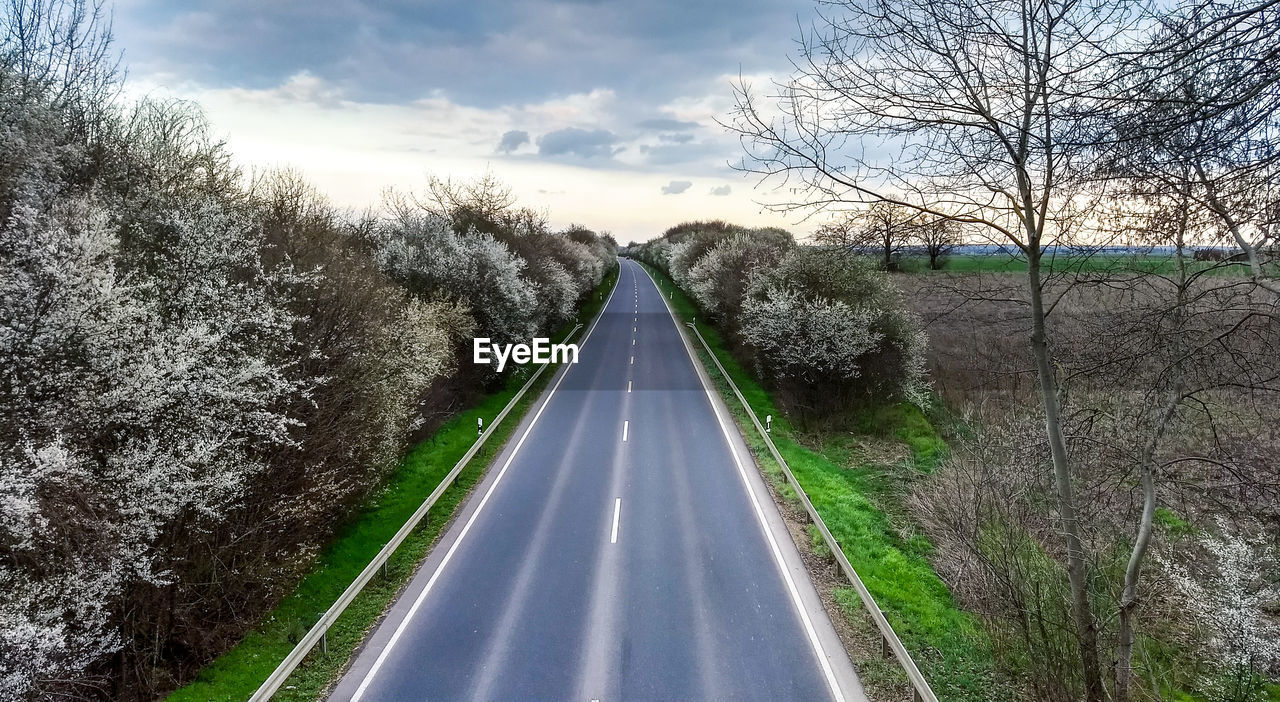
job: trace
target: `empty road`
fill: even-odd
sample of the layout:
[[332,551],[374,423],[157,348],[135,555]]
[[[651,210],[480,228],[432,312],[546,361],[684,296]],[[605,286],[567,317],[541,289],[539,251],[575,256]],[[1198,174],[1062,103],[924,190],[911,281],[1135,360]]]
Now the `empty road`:
[[656,286],[639,265],[623,259],[619,282],[598,320],[581,342],[579,363],[564,367],[524,420],[397,603],[370,638],[332,694],[332,700],[705,700],[864,700],[857,678],[751,459],[722,403],[708,391]]

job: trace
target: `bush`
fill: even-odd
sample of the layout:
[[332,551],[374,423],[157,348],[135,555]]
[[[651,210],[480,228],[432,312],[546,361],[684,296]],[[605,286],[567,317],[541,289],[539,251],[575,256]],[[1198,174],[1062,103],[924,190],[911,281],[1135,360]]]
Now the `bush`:
[[532,336],[536,330],[536,288],[522,275],[527,263],[490,234],[476,233],[458,234],[450,228],[448,222],[429,213],[415,216],[401,216],[390,224],[378,253],[380,264],[390,277],[423,299],[452,298],[466,305],[475,315],[478,327],[477,334],[491,338],[497,343],[516,343]]
[[725,324],[731,333],[737,330],[740,310],[749,272],[759,268],[770,268],[790,249],[794,247],[794,240],[789,233],[778,229],[767,229],[737,233],[713,245],[702,258],[696,261],[688,274],[689,284],[688,290],[699,306],[709,317]]
[[817,414],[828,413],[853,401],[879,403],[905,400],[922,404],[927,387],[925,379],[925,336],[913,314],[903,308],[897,291],[888,279],[847,253],[802,246],[787,253],[774,268],[756,270],[751,279],[741,310],[741,333],[763,378],[780,390],[798,408]]
[[789,233],[777,228],[750,229],[720,222],[693,222],[674,226],[655,240],[630,246],[626,253],[665,272],[694,299],[706,315],[743,346],[738,350],[754,363],[764,381],[780,392],[782,401],[812,418],[833,412],[853,402],[868,404],[893,404],[904,400],[923,406],[927,387],[925,376],[925,336],[916,317],[904,308],[897,290],[886,277],[869,268],[865,262],[845,251],[807,246],[797,247]]
[[0,359],[0,634],[0,698],[156,699],[236,641],[308,567],[325,540],[380,486],[423,418],[457,411],[457,397],[438,402],[440,388],[459,380],[456,351],[475,330],[510,341],[566,321],[614,263],[616,242],[584,228],[552,234],[538,214],[516,208],[493,178],[469,187],[435,184],[446,214],[400,207],[389,221],[347,220],[293,173],[272,173],[247,185],[195,104],[145,101],[128,108],[118,105],[104,17],[90,4],[76,2],[5,4],[0,35]]

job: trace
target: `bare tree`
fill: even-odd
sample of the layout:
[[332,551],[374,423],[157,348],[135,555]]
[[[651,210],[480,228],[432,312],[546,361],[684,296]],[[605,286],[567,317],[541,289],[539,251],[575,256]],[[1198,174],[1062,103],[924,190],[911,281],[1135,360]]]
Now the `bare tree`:
[[927,217],[913,228],[914,238],[923,249],[928,258],[928,265],[930,270],[940,270],[946,258],[961,242],[960,229],[958,224],[951,220],[943,217]]
[[[1106,108],[1114,76],[1114,55],[1133,30],[1137,6],[1125,0],[1051,0],[1036,4],[1003,0],[979,3],[927,0],[824,2],[822,25],[803,39],[795,77],[777,86],[776,104],[765,107],[748,85],[740,84],[732,124],[750,155],[742,168],[768,178],[800,182],[802,198],[775,204],[778,209],[816,208],[853,202],[887,202],[977,227],[983,235],[1015,245],[1026,257],[1032,349],[1056,487],[1058,516],[1065,546],[1074,621],[1086,697],[1090,702],[1106,699],[1099,656],[1097,626],[1090,604],[1088,568],[1080,536],[1071,459],[1064,440],[1059,382],[1046,320],[1055,302],[1045,297],[1043,260],[1058,244],[1081,240],[1080,231],[1100,193],[1079,168],[1098,153],[1095,119]],[[890,157],[843,147],[851,140],[886,143],[898,151]]]
[[1185,193],[1189,206],[1209,213],[1197,238],[1232,243],[1242,254],[1227,261],[1246,265],[1253,283],[1280,295],[1280,283],[1269,263],[1280,237],[1280,72],[1280,24],[1271,1],[1255,4],[1201,2],[1161,18],[1159,31],[1142,52],[1134,56],[1120,115],[1115,116],[1117,150],[1106,163],[1105,176],[1124,179],[1150,194]]
[[814,240],[820,243],[848,248],[856,252],[873,252],[877,255],[881,269],[888,271],[898,268],[898,258],[913,236],[920,215],[915,210],[897,204],[880,202],[842,215],[840,219],[822,226],[815,232]]
[[[1137,464],[1142,485],[1143,507],[1125,571],[1119,607],[1115,691],[1118,701],[1131,698],[1136,611],[1140,603],[1140,577],[1151,540],[1160,482],[1157,457],[1170,426],[1191,406],[1213,424],[1221,402],[1212,398],[1226,389],[1245,389],[1251,395],[1274,393],[1274,369],[1240,347],[1243,339],[1259,334],[1258,323],[1275,325],[1274,306],[1250,293],[1252,285],[1274,299],[1280,286],[1267,264],[1276,240],[1278,201],[1275,183],[1280,172],[1279,107],[1280,27],[1268,2],[1252,5],[1205,2],[1160,17],[1159,29],[1141,52],[1129,58],[1133,66],[1113,121],[1117,125],[1111,157],[1102,162],[1102,175],[1132,187],[1131,198],[1144,203],[1144,216],[1153,226],[1140,238],[1174,247],[1175,271],[1159,277],[1172,292],[1168,303],[1152,311],[1142,326],[1153,337],[1148,357],[1165,359],[1150,381],[1152,414]],[[1206,268],[1190,269],[1185,252],[1195,241],[1228,240],[1241,250],[1250,285],[1227,284],[1205,287],[1205,276],[1212,270],[1237,264],[1234,256]],[[1206,302],[1217,325],[1204,321]],[[1128,338],[1126,353],[1137,346]],[[1221,368],[1233,369],[1223,378]]]

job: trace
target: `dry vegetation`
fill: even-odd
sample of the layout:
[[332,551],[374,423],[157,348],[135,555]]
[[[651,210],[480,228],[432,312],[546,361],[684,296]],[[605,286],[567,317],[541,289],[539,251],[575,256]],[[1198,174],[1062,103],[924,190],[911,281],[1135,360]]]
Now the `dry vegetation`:
[[[1276,674],[1275,572],[1271,558],[1280,531],[1279,404],[1276,393],[1278,328],[1266,292],[1237,280],[1203,276],[1180,288],[1176,279],[1159,276],[1089,277],[1054,280],[1045,290],[1056,303],[1048,321],[1058,365],[1066,440],[1073,464],[1094,616],[1105,661],[1119,646],[1125,570],[1144,505],[1140,466],[1153,466],[1154,521],[1140,607],[1135,607],[1134,697],[1158,699],[1183,691],[1204,699],[1241,700],[1266,698],[1268,677]],[[1033,361],[1026,339],[1031,332],[1025,292],[1016,274],[901,277],[897,278],[910,305],[925,321],[930,340],[929,364],[936,389],[957,421],[951,457],[917,491],[912,503],[937,549],[933,562],[965,607],[982,615],[997,643],[1002,664],[1021,675],[1035,700],[1075,700],[1082,694],[1063,553]],[[1203,596],[1207,582],[1220,600]],[[1170,388],[1176,385],[1178,398],[1169,404]]]

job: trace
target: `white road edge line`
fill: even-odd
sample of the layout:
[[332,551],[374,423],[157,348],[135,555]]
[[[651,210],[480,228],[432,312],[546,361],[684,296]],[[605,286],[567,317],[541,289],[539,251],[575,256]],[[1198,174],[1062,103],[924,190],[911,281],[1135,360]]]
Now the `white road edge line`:
[[[528,425],[481,500],[436,568],[408,612],[404,617],[353,695],[350,702],[358,702],[363,695],[395,645],[431,590],[433,586],[461,544],[509,468],[517,454],[561,384],[574,366],[570,364],[560,376]],[[617,283],[579,346],[584,346],[607,309]]]
[[615,499],[615,507],[613,517],[611,533],[611,543],[616,544],[617,540],[619,524],[620,509],[621,497]]
[[[732,440],[729,430],[717,409],[711,389],[701,374],[697,373],[705,394],[720,427],[761,527],[765,534],[776,564],[786,583],[794,605],[798,612],[835,700],[846,702],[809,615],[800,598],[798,589],[781,553],[780,547],[768,525],[758,498],[752,489],[745,469]],[[699,363],[671,308],[664,301],[664,305],[677,329],[687,353],[697,369]],[[646,269],[646,277],[656,286]]]
[[629,420],[624,420],[624,424],[622,437],[622,441],[626,442],[628,438]]

